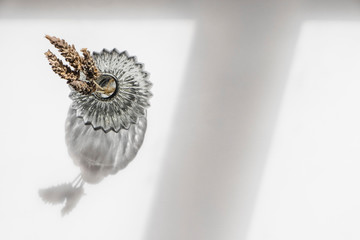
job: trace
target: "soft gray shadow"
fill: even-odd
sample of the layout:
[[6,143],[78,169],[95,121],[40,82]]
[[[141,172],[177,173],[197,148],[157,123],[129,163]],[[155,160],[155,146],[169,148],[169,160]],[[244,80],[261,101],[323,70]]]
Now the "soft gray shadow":
[[39,190],[39,195],[45,203],[54,204],[63,204],[61,211],[61,213],[63,216],[70,213],[76,206],[84,194],[84,189],[83,187],[84,183],[80,176],[76,177],[72,183],[66,183]]
[[245,239],[251,217],[277,114],[279,105],[293,55],[300,24],[298,16],[296,1],[226,1],[198,6],[197,29],[180,100],[177,109],[177,113],[164,161],[158,190],[144,239],[151,240]]

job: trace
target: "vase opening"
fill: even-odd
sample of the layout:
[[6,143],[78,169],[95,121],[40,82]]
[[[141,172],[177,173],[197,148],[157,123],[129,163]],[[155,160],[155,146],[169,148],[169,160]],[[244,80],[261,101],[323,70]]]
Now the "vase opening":
[[116,93],[118,89],[118,82],[117,78],[113,75],[108,73],[102,73],[98,78],[96,81],[96,82],[101,88],[95,91],[94,95],[101,100],[110,100]]

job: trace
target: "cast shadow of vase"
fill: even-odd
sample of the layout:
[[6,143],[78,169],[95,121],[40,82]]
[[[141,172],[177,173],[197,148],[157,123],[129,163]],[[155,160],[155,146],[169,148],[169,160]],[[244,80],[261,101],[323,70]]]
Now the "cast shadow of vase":
[[62,216],[69,214],[77,205],[82,197],[85,195],[84,190],[84,183],[96,184],[103,180],[104,178],[112,173],[108,167],[104,166],[94,165],[90,165],[83,161],[81,166],[80,164],[81,172],[71,183],[65,183],[45,188],[39,190],[39,195],[42,200],[46,203],[53,204],[51,205],[62,204],[63,206],[61,212]]
[[76,117],[76,110],[70,109],[68,115],[66,126],[66,141],[69,154],[75,165],[79,167],[81,172],[79,176],[75,178],[73,182],[62,184],[44,189],[39,190],[39,195],[45,202],[53,204],[64,204],[62,211],[63,216],[74,209],[84,194],[83,186],[85,183],[96,184],[102,181],[105,177],[115,174],[126,167],[135,157],[143,142],[144,136],[146,129],[146,118],[140,118],[136,124],[132,124],[128,129],[122,129],[118,132],[112,131],[106,132],[101,129],[95,129],[89,124],[85,124],[81,118]]
[[81,175],[77,176],[72,183],[65,183],[47,188],[39,190],[39,195],[44,202],[52,204],[62,204],[64,205],[60,213],[64,216],[74,209],[84,194],[84,182],[81,177]]

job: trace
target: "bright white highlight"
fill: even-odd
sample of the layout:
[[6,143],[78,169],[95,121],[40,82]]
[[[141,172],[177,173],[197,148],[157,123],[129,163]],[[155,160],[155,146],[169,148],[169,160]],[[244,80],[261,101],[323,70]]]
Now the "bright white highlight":
[[360,239],[360,76],[360,23],[338,22],[306,22],[302,27],[291,72],[285,92],[269,157],[266,166],[250,231],[247,240],[317,240]]

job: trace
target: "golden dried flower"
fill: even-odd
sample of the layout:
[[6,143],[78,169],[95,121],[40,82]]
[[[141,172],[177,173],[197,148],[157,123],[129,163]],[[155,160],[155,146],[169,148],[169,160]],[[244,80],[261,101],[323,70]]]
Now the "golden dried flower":
[[48,59],[49,63],[51,66],[53,71],[61,77],[61,78],[66,79],[70,81],[74,81],[79,79],[79,73],[78,71],[74,71],[69,67],[63,64],[63,62],[59,59],[49,50],[45,53],[45,54]]
[[87,82],[79,80],[74,80],[76,81],[68,81],[68,83],[72,88],[78,92],[82,93],[83,94],[88,95],[92,93],[96,90],[96,85],[92,82]]
[[44,36],[49,40],[51,44],[52,44],[58,49],[61,54],[65,59],[75,70],[80,71],[81,69],[81,57],[73,45],[68,44],[65,40],[58,38],[54,36],[52,37],[48,35]]
[[89,52],[86,48],[82,48],[81,51],[82,52],[84,57],[82,59],[82,70],[85,75],[86,75],[88,81],[89,80],[94,80],[98,78],[100,74],[99,73],[98,69],[96,68],[95,63]]

